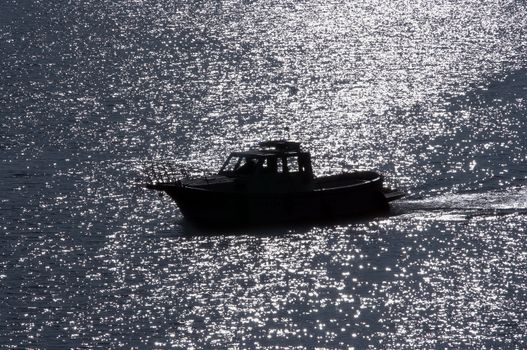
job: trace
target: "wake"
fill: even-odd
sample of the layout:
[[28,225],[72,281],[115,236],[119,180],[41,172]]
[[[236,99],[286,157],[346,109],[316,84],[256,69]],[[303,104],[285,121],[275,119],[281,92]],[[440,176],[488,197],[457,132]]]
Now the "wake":
[[514,214],[527,215],[527,187],[518,187],[500,191],[475,192],[458,194],[452,193],[438,195],[421,199],[415,199],[401,200],[393,209],[393,215],[409,215],[417,213],[440,213],[454,219],[465,219],[470,216],[484,216],[509,215]]

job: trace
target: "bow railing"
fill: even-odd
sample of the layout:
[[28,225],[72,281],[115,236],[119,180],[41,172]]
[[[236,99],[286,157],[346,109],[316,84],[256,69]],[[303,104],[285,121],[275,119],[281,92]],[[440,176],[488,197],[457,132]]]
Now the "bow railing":
[[211,174],[210,172],[191,166],[189,168],[189,164],[184,165],[163,161],[156,161],[143,164],[141,171],[143,180],[147,184],[172,183],[178,182],[184,178],[196,178]]

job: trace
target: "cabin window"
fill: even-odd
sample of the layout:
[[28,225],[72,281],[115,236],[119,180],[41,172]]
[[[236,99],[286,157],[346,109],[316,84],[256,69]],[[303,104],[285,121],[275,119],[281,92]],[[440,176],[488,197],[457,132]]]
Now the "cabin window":
[[230,156],[225,163],[221,170],[223,172],[232,172],[236,170],[239,166],[239,164],[241,160],[239,157],[231,156]]
[[261,169],[265,172],[267,173],[270,172],[270,165],[267,158],[264,158],[259,160],[261,163]]
[[282,173],[284,172],[284,168],[282,158],[277,158],[276,161],[276,172],[278,173]]
[[260,157],[254,157],[248,156],[242,158],[240,163],[236,167],[235,172],[239,174],[251,174],[256,173],[267,170],[267,163],[265,159]]
[[287,161],[288,171],[291,172],[299,172],[300,170],[298,159],[298,157],[296,156],[289,156],[291,157],[287,157]]
[[250,159],[246,157],[242,157],[241,159],[240,157],[240,161],[237,167],[236,166],[236,170],[245,167],[243,166],[247,166],[247,164],[251,162],[252,164],[251,159]]

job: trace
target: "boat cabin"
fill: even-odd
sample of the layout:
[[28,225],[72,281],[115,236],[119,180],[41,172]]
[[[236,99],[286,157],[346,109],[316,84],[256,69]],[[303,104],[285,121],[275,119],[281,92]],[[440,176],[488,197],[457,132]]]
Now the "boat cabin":
[[227,159],[220,170],[218,174],[230,177],[275,175],[276,176],[300,176],[312,179],[313,176],[310,153],[301,151],[299,143],[284,141],[268,141],[260,143],[258,148],[242,152],[233,152]]

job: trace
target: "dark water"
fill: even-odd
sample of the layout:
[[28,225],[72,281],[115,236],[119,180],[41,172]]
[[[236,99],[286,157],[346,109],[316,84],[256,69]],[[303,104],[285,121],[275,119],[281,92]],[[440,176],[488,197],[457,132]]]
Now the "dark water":
[[[4,0],[0,6],[0,348],[186,348],[465,349],[522,349],[527,347],[527,11],[525,1],[230,1],[102,0],[40,1]],[[353,169],[380,169],[410,194],[393,208],[392,216],[326,226],[273,228],[212,235],[186,224],[174,204],[136,185],[141,163],[169,159],[191,168],[216,169],[226,153],[272,137],[299,140],[312,152],[318,175]]]

